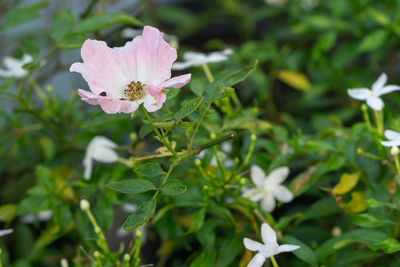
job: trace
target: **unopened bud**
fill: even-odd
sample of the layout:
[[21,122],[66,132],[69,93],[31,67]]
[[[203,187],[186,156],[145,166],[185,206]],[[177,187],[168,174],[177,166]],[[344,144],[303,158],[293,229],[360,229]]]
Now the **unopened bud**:
[[137,134],[134,132],[133,131],[130,135],[130,138],[132,142],[136,142],[138,138]]
[[217,139],[216,138],[216,134],[215,133],[211,133],[210,135],[210,139],[213,140]]
[[125,260],[123,261],[129,262],[130,260],[130,255],[129,254],[125,254],[123,258]]
[[201,165],[201,160],[199,159],[195,159],[195,163],[194,161],[195,165],[196,167],[197,165],[197,167]]
[[142,236],[142,232],[139,230],[137,230],[136,233],[136,237],[139,238]]
[[94,230],[96,234],[100,234],[101,233],[101,229],[100,228],[96,226],[94,229]]
[[204,185],[203,188],[206,192],[209,188],[207,185]]
[[86,199],[82,199],[80,202],[80,208],[84,211],[89,210],[90,208],[90,204]]
[[239,159],[240,158],[236,157],[234,159],[234,163],[236,166],[239,162]]
[[364,151],[360,148],[357,148],[356,152],[359,154],[362,154],[363,152]]
[[367,106],[364,104],[361,105],[361,109],[363,112],[367,111],[368,107],[367,109]]
[[257,138],[255,134],[252,134],[250,139],[251,139],[252,142],[256,141]]
[[240,184],[244,185],[246,183],[246,179],[245,178],[241,178],[239,182],[240,182]]
[[94,253],[94,257],[96,258],[100,258],[101,256],[100,252],[96,251]]
[[61,267],[68,267],[69,266],[68,261],[64,258],[62,258],[60,262]]
[[331,233],[333,237],[336,237],[342,234],[342,231],[340,227],[336,226],[332,228]]
[[390,152],[392,156],[394,156],[398,155],[399,152],[399,148],[396,146],[392,146]]

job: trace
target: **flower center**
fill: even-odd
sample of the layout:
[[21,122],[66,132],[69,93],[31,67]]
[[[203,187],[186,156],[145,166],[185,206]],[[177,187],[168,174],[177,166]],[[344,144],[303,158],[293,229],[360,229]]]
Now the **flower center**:
[[279,245],[277,243],[269,242],[264,245],[264,251],[263,251],[266,256],[268,257],[278,254],[279,250]]
[[142,98],[146,93],[145,85],[138,81],[132,81],[128,86],[128,88],[124,90],[124,94],[127,98],[130,101],[134,101]]

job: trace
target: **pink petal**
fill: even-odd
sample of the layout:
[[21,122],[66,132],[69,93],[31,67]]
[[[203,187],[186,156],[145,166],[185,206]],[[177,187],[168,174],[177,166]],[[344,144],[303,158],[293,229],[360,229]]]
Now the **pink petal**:
[[150,85],[147,85],[147,89],[150,95],[150,97],[145,98],[143,104],[147,111],[152,112],[159,110],[162,106],[163,104],[166,100],[166,94],[165,90],[161,87],[154,86]]
[[74,63],[69,70],[72,72],[79,72],[88,83],[90,90],[97,94],[99,94],[104,91],[107,93],[107,96],[116,97],[123,97],[123,91],[130,82],[125,75],[112,52],[112,49],[108,47],[106,43],[102,41],[92,40],[86,40],[83,45],[81,51],[81,55],[84,63]]
[[139,104],[140,103],[130,101],[122,100],[116,99],[118,98],[105,97],[94,94],[91,92],[84,90],[80,89],[79,88],[78,93],[81,97],[81,99],[88,103],[92,105],[100,105],[103,110],[107,113],[110,114],[121,113],[130,113],[134,111],[138,108]]
[[187,84],[190,80],[191,78],[191,74],[184,74],[186,75],[177,76],[166,81],[162,84],[162,87],[171,87],[178,88],[182,87]]
[[149,26],[145,26],[141,37],[135,37],[140,39],[137,49],[137,59],[136,63],[139,68],[137,70],[138,80],[146,84],[152,84],[156,86],[162,85],[161,83],[170,78],[172,64],[177,58],[177,54],[176,49],[173,48],[162,38],[163,34],[157,29]]

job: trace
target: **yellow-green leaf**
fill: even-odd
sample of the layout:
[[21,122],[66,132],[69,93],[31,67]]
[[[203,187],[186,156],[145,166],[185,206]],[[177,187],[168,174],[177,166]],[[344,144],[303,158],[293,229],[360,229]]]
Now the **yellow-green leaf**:
[[295,89],[302,91],[307,91],[311,88],[311,84],[307,77],[302,73],[289,70],[279,70],[277,74],[277,78],[284,82]]
[[351,173],[353,174],[344,173],[341,177],[339,184],[338,184],[333,188],[332,193],[336,195],[341,195],[346,193],[350,191],[354,188],[357,183],[359,179],[360,175],[359,173]]
[[352,213],[358,213],[363,211],[368,207],[363,203],[365,193],[360,191],[356,191],[351,194],[352,200],[346,204],[344,208],[347,212]]

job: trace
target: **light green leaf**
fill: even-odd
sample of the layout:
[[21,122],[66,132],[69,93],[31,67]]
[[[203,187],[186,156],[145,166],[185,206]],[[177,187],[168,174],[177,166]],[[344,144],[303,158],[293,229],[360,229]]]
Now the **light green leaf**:
[[120,192],[126,194],[136,194],[149,191],[152,190],[156,190],[156,186],[150,181],[143,179],[132,179],[128,180],[124,180],[110,183],[111,184],[106,185],[106,187],[112,190]]
[[371,228],[380,227],[388,225],[393,225],[396,223],[394,222],[371,214],[365,213],[361,214],[356,214],[358,215],[352,214],[354,215],[349,214],[349,217],[352,222],[356,225],[360,226],[364,228]]
[[119,23],[134,26],[144,26],[141,22],[135,18],[127,14],[118,12],[110,12],[108,13],[102,14],[90,17],[84,20],[77,25],[74,31],[82,33],[95,31],[103,29],[115,24]]
[[37,57],[39,54],[40,50],[39,46],[35,43],[31,41],[26,39],[22,39],[20,42],[21,49],[26,53],[30,55],[34,58],[38,58]]
[[186,190],[186,185],[185,185],[178,180],[176,178],[175,180],[171,180],[167,182],[163,185],[161,187],[161,192],[166,195],[178,195],[184,193]]
[[48,5],[48,1],[42,1],[30,6],[22,7],[11,9],[6,12],[4,16],[5,23],[3,27],[3,30],[9,28],[19,25],[38,18],[40,17],[39,10],[44,7]]
[[362,39],[358,49],[361,52],[368,52],[376,50],[380,48],[385,42],[388,36],[388,32],[384,29],[380,29],[380,30],[375,31],[367,35]]
[[127,231],[131,231],[148,221],[154,213],[156,208],[156,202],[155,198],[150,199],[152,200],[143,203],[139,206],[137,210],[130,215],[128,217],[124,223],[123,224],[123,228]]
[[201,209],[194,213],[192,217],[192,224],[190,228],[186,233],[187,234],[192,233],[196,233],[203,225],[206,213],[206,209],[205,208],[201,208]]
[[148,177],[153,177],[158,176],[164,174],[164,172],[161,167],[158,163],[147,163],[138,167],[135,171],[141,175]]
[[17,206],[13,204],[6,204],[1,206],[0,207],[0,221],[8,223],[8,222],[12,221],[16,214]]
[[175,115],[175,120],[179,120],[184,118],[190,114],[197,109],[197,108],[201,103],[203,101],[203,97],[198,97],[193,99],[188,102],[183,106],[180,109]]
[[68,34],[61,39],[58,44],[59,47],[65,49],[73,49],[80,48],[84,42],[88,37],[84,34],[80,33],[70,33],[72,34]]

